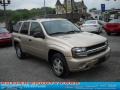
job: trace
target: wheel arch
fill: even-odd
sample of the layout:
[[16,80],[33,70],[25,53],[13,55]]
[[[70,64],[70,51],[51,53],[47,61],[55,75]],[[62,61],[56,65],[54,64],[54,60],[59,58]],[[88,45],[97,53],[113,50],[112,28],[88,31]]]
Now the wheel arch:
[[19,41],[15,40],[13,42],[14,49],[18,43],[19,45]]
[[52,49],[51,48],[48,52],[48,59],[49,63],[51,63],[51,59],[52,55],[57,54],[55,53],[60,53],[61,54],[65,57],[64,53],[58,50]]

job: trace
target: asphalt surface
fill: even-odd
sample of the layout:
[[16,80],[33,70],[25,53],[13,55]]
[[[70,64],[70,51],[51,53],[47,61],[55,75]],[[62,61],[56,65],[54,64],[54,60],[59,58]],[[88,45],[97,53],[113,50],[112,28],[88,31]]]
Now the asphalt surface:
[[71,73],[69,76],[63,79],[56,77],[52,72],[48,63],[47,62],[40,59],[36,58],[32,56],[27,57],[25,60],[19,60],[16,55],[14,48],[10,46],[11,47],[1,47],[0,50],[0,81],[26,81],[30,82],[35,81],[70,81],[120,81],[120,35],[116,35],[108,36],[104,33],[102,35],[108,38],[111,49],[112,49],[111,56],[108,61],[107,61],[101,65],[92,69],[86,71],[78,72]]

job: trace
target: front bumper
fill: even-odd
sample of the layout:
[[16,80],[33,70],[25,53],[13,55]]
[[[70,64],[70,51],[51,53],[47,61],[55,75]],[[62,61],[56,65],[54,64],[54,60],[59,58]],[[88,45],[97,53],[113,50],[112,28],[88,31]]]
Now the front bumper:
[[112,29],[114,30],[110,29],[112,30],[107,30],[107,32],[114,33],[120,33],[120,29],[115,29],[117,30]]
[[108,59],[110,55],[110,51],[111,51],[109,47],[107,47],[109,48],[105,51],[93,56],[82,58],[76,58],[78,59],[70,57],[66,57],[67,62],[69,70],[72,71],[78,71],[85,70],[89,69],[93,67],[97,64],[101,63]]

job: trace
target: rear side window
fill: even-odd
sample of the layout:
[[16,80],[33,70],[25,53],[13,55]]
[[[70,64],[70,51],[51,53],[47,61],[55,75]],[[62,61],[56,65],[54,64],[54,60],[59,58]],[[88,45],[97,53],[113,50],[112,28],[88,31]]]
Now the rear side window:
[[18,22],[17,24],[13,26],[14,33],[15,32],[17,32],[17,34],[21,26],[22,22]]
[[21,35],[22,34],[28,35],[29,25],[31,23],[27,22],[24,22],[20,31]]

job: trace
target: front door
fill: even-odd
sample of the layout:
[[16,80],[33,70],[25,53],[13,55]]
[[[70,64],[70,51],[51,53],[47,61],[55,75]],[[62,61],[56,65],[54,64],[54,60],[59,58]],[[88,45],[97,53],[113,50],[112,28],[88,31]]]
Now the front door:
[[35,37],[33,36],[37,33],[42,34],[44,34],[40,25],[38,22],[33,22],[31,23],[30,32],[29,41],[29,45],[30,49],[29,47],[31,54],[32,54],[42,58],[47,59],[45,58],[47,54],[46,46],[46,42],[44,38],[39,37]]

